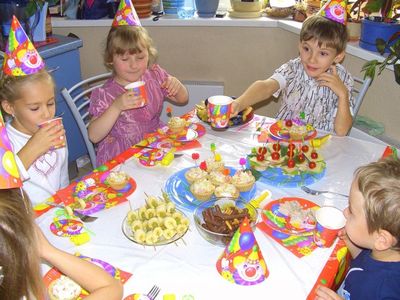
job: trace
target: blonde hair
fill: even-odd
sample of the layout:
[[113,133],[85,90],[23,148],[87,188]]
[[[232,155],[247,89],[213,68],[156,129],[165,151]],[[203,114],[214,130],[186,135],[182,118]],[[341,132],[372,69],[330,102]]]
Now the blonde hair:
[[21,299],[24,295],[28,299],[41,299],[44,295],[44,291],[40,270],[40,261],[36,236],[35,227],[32,215],[32,211],[28,199],[21,197],[21,193],[19,189],[9,189],[7,190],[0,190],[0,264],[3,269],[4,278],[0,286],[0,299]]
[[[52,85],[55,89],[55,84],[53,79],[51,75],[44,69],[43,69],[38,72],[30,75],[22,76],[11,76],[2,74],[0,81],[0,102],[7,100],[7,101],[11,103],[22,97],[21,92],[22,88],[26,83],[30,83],[40,81],[46,82]],[[2,112],[6,114],[6,113],[2,108]]]
[[342,24],[321,16],[319,15],[313,15],[306,19],[303,23],[300,34],[300,41],[308,41],[312,39],[316,39],[319,46],[325,45],[336,50],[337,54],[342,53],[345,49],[347,44],[348,38],[348,32],[346,26]]
[[359,189],[365,201],[365,207],[364,207],[367,223],[369,233],[382,229],[387,231],[398,240],[394,248],[400,248],[400,161],[393,158],[387,158],[359,168],[355,171],[356,180]]
[[140,53],[144,49],[148,49],[149,59],[149,66],[155,63],[157,58],[157,51],[153,44],[153,42],[146,29],[142,27],[136,26],[119,26],[117,27],[112,27],[109,32],[107,37],[105,50],[104,55],[104,63],[107,69],[112,70],[112,63],[114,55],[122,55],[126,53],[133,54]]

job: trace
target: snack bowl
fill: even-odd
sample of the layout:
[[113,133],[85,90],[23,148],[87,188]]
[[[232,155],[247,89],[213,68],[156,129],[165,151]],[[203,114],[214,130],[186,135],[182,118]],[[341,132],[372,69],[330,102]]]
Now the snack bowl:
[[225,198],[219,198],[202,203],[194,210],[194,223],[200,235],[209,242],[215,245],[223,247],[227,246],[230,242],[234,234],[246,216],[249,218],[251,227],[254,229],[258,218],[258,212],[252,205],[241,200],[236,200],[224,197]]

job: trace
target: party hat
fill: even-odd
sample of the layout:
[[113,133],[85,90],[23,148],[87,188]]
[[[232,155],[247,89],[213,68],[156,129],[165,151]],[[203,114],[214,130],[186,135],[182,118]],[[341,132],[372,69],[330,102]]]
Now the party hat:
[[118,10],[115,15],[112,25],[114,27],[126,25],[135,26],[141,26],[140,20],[132,3],[131,0],[121,0],[119,5]]
[[3,70],[4,74],[8,75],[17,76],[23,76],[35,73],[44,68],[44,62],[25,32],[22,27],[17,18],[13,15],[9,37],[8,43],[5,50],[5,55],[3,63]]
[[231,241],[219,258],[216,264],[217,269],[221,276],[231,282],[241,285],[254,285],[262,282],[268,277],[269,273],[265,262],[247,217],[246,217],[238,229],[233,236]]
[[14,154],[11,147],[10,141],[8,137],[2,115],[0,110],[0,172],[0,189],[6,189],[20,187],[22,186],[22,184],[16,163],[15,159]]
[[317,14],[318,14],[333,21],[346,25],[347,21],[347,14],[346,10],[347,4],[347,0],[327,0],[325,3],[321,2],[322,7],[321,8]]

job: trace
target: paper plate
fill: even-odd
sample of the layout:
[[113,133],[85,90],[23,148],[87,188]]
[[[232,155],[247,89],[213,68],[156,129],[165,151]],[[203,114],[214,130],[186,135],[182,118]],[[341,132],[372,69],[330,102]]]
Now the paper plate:
[[269,202],[263,209],[261,214],[263,222],[272,229],[286,234],[293,235],[309,235],[313,234],[314,228],[301,228],[303,229],[293,227],[290,223],[288,217],[279,212],[280,205],[286,202],[291,201],[296,201],[305,209],[310,208],[314,208],[316,209],[320,207],[313,202],[302,198],[292,197],[286,197],[288,198],[283,198]]
[[[189,189],[190,185],[187,181],[184,175],[191,167],[189,167],[177,172],[167,179],[165,186],[165,190],[169,195],[171,200],[178,206],[183,209],[187,210],[192,211],[199,205],[203,203],[195,198]],[[239,198],[246,202],[253,198],[256,192],[256,184],[254,184],[251,190],[246,192],[241,192]],[[230,171],[230,176],[234,175],[237,170],[232,167],[227,167]],[[210,200],[215,199],[215,196],[211,196]]]
[[[279,124],[281,122],[274,122],[269,128],[269,132],[271,136],[273,139],[282,141],[289,142],[290,138],[289,134],[287,133],[283,133],[281,132],[281,128]],[[304,140],[309,140],[314,138],[317,136],[317,132],[314,128],[314,130],[308,131],[306,137],[305,135]],[[292,142],[303,142],[303,140],[292,140]]]

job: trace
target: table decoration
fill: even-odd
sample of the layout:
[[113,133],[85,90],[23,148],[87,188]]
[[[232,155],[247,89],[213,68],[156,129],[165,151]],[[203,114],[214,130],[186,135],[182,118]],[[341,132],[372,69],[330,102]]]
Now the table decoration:
[[[168,194],[173,202],[179,207],[186,210],[193,211],[196,207],[202,203],[202,202],[196,199],[189,189],[190,185],[185,177],[185,173],[191,168],[185,168],[177,172],[168,178],[165,184],[165,190]],[[246,201],[248,201],[254,197],[256,190],[255,184],[249,191],[245,192],[240,192],[239,199]],[[232,167],[224,167],[229,170],[231,176],[235,174],[236,169]],[[210,199],[215,199],[214,195]]]
[[230,282],[245,286],[258,284],[265,280],[268,277],[269,273],[268,269],[248,219],[245,218],[233,237],[229,245],[227,246],[218,259],[216,265],[217,270],[223,278]]

